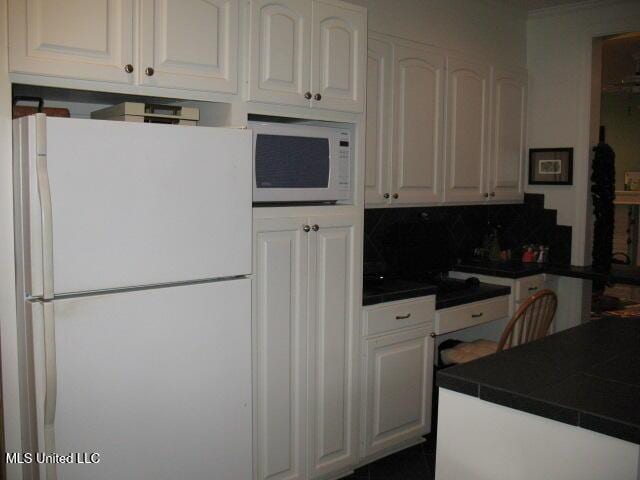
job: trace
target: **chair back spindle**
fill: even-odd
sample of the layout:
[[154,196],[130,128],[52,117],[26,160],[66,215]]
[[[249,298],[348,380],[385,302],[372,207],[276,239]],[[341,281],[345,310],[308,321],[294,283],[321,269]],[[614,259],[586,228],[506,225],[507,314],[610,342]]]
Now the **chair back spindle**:
[[557,296],[552,290],[545,289],[528,298],[521,306],[505,328],[498,344],[497,352],[499,351],[529,342],[546,336],[554,317],[557,307]]

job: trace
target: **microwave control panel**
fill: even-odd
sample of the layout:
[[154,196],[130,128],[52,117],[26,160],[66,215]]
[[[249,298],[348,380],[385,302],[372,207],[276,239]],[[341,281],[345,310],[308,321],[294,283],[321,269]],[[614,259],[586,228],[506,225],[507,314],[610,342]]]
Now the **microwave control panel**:
[[348,130],[340,131],[338,154],[339,158],[338,167],[338,187],[342,190],[350,190],[351,150],[350,132]]

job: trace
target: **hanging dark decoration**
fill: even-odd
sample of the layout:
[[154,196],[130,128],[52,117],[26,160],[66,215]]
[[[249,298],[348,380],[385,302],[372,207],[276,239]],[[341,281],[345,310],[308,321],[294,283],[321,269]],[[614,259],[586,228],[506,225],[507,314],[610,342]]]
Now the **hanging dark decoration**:
[[592,259],[593,268],[600,272],[609,273],[611,267],[613,248],[614,218],[615,183],[615,152],[605,141],[605,132],[604,127],[600,127],[600,136],[599,143],[594,149],[594,155],[591,178],[591,188],[595,220],[594,225]]

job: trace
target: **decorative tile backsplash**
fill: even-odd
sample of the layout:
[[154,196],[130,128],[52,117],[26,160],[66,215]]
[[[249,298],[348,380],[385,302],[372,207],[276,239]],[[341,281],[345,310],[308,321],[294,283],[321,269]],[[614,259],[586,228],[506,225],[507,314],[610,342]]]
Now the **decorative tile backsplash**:
[[519,258],[524,244],[541,244],[550,246],[549,263],[570,264],[572,231],[571,227],[557,225],[557,212],[544,208],[544,195],[525,194],[524,204],[500,205],[448,206],[381,209],[366,209],[364,217],[364,262],[384,262],[390,272],[395,270],[398,252],[403,250],[408,242],[414,247],[417,241],[426,248],[438,253],[433,257],[435,263],[441,262],[438,252],[453,259],[467,259],[471,257],[475,248],[480,247],[486,234],[496,228],[501,249],[512,249],[514,258]]

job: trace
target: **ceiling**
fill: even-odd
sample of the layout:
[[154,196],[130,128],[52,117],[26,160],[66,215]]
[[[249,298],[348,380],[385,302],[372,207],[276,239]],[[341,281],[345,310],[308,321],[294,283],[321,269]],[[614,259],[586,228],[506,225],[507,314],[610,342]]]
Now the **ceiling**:
[[507,3],[519,9],[530,11],[551,7],[570,4],[581,3],[576,0],[503,0]]

